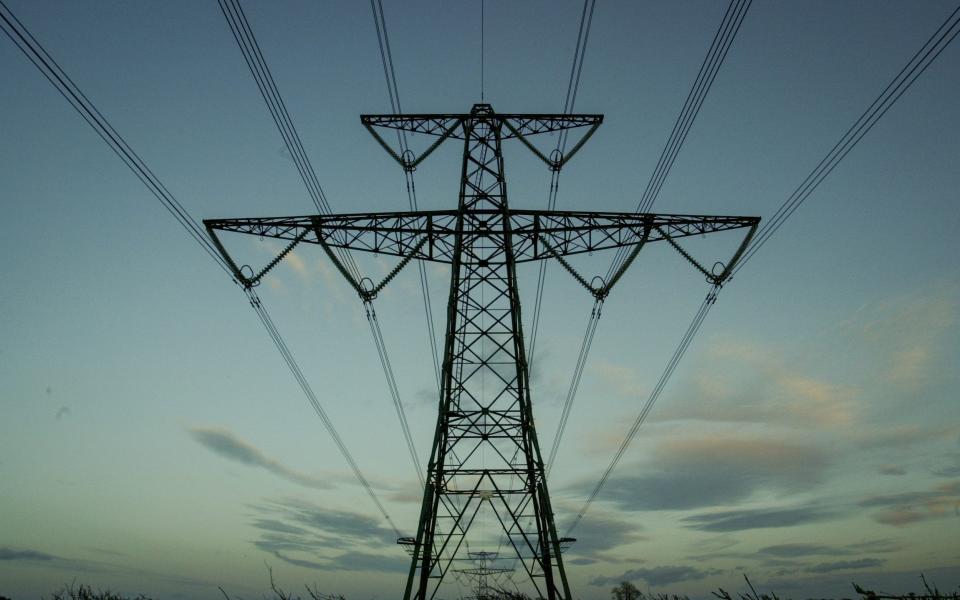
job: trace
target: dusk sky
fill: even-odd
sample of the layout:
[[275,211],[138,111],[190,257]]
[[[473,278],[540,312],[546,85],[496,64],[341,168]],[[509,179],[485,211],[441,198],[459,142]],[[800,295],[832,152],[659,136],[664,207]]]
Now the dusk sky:
[[[173,598],[259,597],[268,590],[266,562],[281,585],[299,593],[305,582],[353,600],[401,596],[409,561],[294,381],[244,296],[7,38],[0,39],[0,171],[5,279],[0,296],[0,596],[38,599],[73,581],[132,595]],[[760,591],[796,598],[853,596],[851,582],[891,592],[921,591],[920,573],[945,590],[960,586],[960,266],[960,45],[952,44],[722,292],[712,311],[624,457],[574,533],[566,563],[574,598],[604,599],[617,582],[705,599],[717,587],[740,591],[745,572]],[[216,2],[4,1],[186,208],[197,219],[310,214],[314,209]],[[956,1],[754,1],[653,209],[665,213],[771,216],[951,12]],[[727,2],[600,2],[596,6],[575,111],[605,114],[604,124],[560,175],[558,209],[634,210],[727,7]],[[391,112],[368,2],[249,2],[243,6],[334,212],[406,210],[403,172],[360,125],[359,114]],[[421,494],[359,300],[319,247],[299,247],[257,288],[322,404],[403,535],[415,535]],[[558,528],[566,532],[645,402],[710,286],[683,258],[664,245],[645,250],[607,300],[550,484]],[[488,1],[486,7],[484,99],[500,112],[561,112],[583,3]],[[383,1],[402,106],[408,112],[467,112],[480,98],[480,3]],[[421,461],[425,463],[436,422],[437,396],[416,269],[405,269],[375,302]],[[530,391],[542,448],[551,446],[593,300],[562,268],[549,270]],[[420,208],[455,208],[462,147],[453,143],[416,170]],[[516,142],[504,148],[511,206],[545,209],[550,172]],[[436,328],[442,332],[450,268],[429,265]],[[234,246],[254,265],[265,264],[284,245],[250,238]],[[524,329],[530,328],[537,268],[519,267]],[[690,240],[689,251],[706,260],[726,259],[726,242]],[[600,252],[575,261],[588,277],[605,272],[612,256]],[[363,271],[382,277],[397,261],[357,257]]]

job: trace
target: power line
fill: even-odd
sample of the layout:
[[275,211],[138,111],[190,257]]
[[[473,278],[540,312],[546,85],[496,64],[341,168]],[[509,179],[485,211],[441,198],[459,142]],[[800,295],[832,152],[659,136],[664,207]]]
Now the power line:
[[[289,113],[239,0],[217,0],[237,44],[274,121],[289,153],[317,210],[323,214],[330,214],[331,208]],[[351,273],[359,280],[361,275],[353,257],[345,250],[338,248],[337,252]]]
[[[790,196],[781,204],[770,223],[754,239],[738,263],[731,271],[731,276],[739,271],[743,266],[801,205],[863,137],[956,37],[960,31],[960,7],[957,7],[854,123]],[[702,303],[657,383],[611,461],[568,530],[567,536],[574,530],[606,483],[640,428],[676,367],[697,333],[719,294],[720,286],[714,285]]]
[[394,522],[385,509],[369,482],[364,475],[329,417],[321,405],[309,383],[306,379],[293,355],[266,309],[254,291],[250,288],[246,288],[246,293],[251,304],[298,384],[324,425],[331,437],[353,472],[355,477],[398,537],[401,535]]
[[[636,212],[649,212],[655,203],[670,171],[711,87],[751,5],[752,0],[731,0],[722,19],[683,106],[636,208]],[[615,272],[626,258],[627,253],[626,249],[619,249],[616,254],[605,276],[606,280]]]
[[0,18],[3,31],[17,47],[78,113],[94,131],[148,189],[202,249],[227,273],[232,276],[232,271],[207,237],[202,227],[183,206],[76,84],[2,0],[0,0]]
[[[575,49],[570,71],[563,109],[563,113],[567,114],[571,113],[574,107],[580,83],[587,45],[592,24],[596,0],[584,0],[580,18]],[[534,360],[536,344],[541,316],[542,302],[545,286],[545,280],[547,272],[547,261],[542,261],[539,265],[530,336],[530,349],[528,355],[528,362],[532,365]],[[547,210],[555,210],[559,186],[559,177],[560,169],[552,169],[548,192]],[[563,129],[558,136],[557,142],[551,158],[559,158],[565,150],[569,132]]]
[[797,209],[863,137],[926,70],[940,54],[960,33],[960,5],[947,18],[843,135],[840,139],[779,208],[774,215],[758,233],[733,273],[738,272]]
[[[402,112],[395,68],[382,4],[381,0],[371,0],[370,4],[376,31],[379,50],[391,108],[395,115]],[[441,393],[441,372],[436,329],[434,320],[426,265],[421,260],[417,262],[431,357],[438,394]],[[405,183],[410,211],[419,210],[414,177],[412,168],[404,168]],[[402,156],[406,161],[410,155],[406,132],[398,129],[396,133]]]
[[[245,14],[239,0],[218,0],[220,7],[278,129],[297,167],[317,210],[322,214],[329,214],[331,210],[284,102]],[[422,481],[422,472],[398,390],[395,377],[372,302],[372,297],[364,300],[371,333],[385,377],[418,478]],[[351,254],[343,248],[334,248],[331,255],[357,290],[360,290],[361,274]],[[396,98],[394,82],[391,92],[391,101]],[[389,43],[386,39],[386,49],[389,54]],[[392,59],[389,67],[393,74]],[[385,49],[381,43],[381,54]],[[386,72],[387,64],[385,60],[384,67]]]
[[603,300],[597,300],[591,313],[581,345],[577,361],[561,413],[561,416],[547,460],[546,476],[549,477],[562,441],[573,403],[575,399],[600,318]]
[[[691,127],[725,57],[740,27],[752,0],[731,0],[717,30],[665,147],[637,208],[637,212],[647,212],[651,208],[680,149]],[[551,469],[560,446],[571,408],[576,396],[599,319],[602,299],[598,298],[582,341],[580,353],[574,370],[548,460],[548,474]],[[636,253],[637,249],[619,248],[604,278],[606,285],[612,287]],[[571,103],[575,101],[582,63],[581,54],[581,64],[571,71],[571,84],[568,88],[567,101]],[[592,17],[592,7],[584,36],[584,46]],[[585,2],[582,20],[587,14],[587,6]],[[539,315],[539,307],[535,306],[535,320]],[[541,273],[545,273],[545,263],[541,263]],[[542,288],[538,285],[538,295],[542,293]],[[555,195],[555,187],[551,190]],[[555,177],[551,183],[556,183]]]
[[411,459],[421,486],[424,486],[424,471],[420,462],[400,396],[396,381],[377,316],[372,302],[368,301],[365,305],[367,318],[389,389]]
[[[187,232],[216,263],[223,270],[233,278],[233,271],[197,222],[150,169],[52,57],[9,9],[4,2],[0,0],[0,21],[4,32],[58,91],[162,204]],[[351,455],[308,384],[288,347],[262,303],[253,290],[248,288],[246,292],[249,301],[289,367],[359,481],[389,524],[399,536],[399,532]]]

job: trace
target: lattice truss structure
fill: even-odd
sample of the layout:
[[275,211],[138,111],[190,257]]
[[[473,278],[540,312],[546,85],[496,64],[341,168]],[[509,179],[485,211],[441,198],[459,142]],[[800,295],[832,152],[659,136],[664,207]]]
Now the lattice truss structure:
[[[516,138],[554,170],[562,168],[601,124],[602,115],[497,114],[489,104],[476,104],[469,114],[361,116],[362,123],[403,168],[412,170],[445,141],[460,140],[464,144],[458,207],[451,210],[205,220],[206,227],[242,285],[253,286],[298,243],[319,244],[364,300],[369,300],[412,259],[451,264],[438,417],[428,467],[416,537],[399,539],[413,555],[403,598],[422,600],[445,596],[442,585],[451,568],[474,561],[468,550],[471,525],[481,519],[498,524],[498,535],[516,555],[517,576],[526,575],[534,597],[571,599],[560,550],[567,541],[558,537],[531,406],[528,366],[523,337],[516,269],[517,263],[556,258],[593,294],[602,299],[645,243],[667,240],[717,285],[727,277],[757,227],[758,218],[598,212],[517,210],[509,208],[501,144]],[[278,257],[258,273],[239,269],[217,237],[217,232],[236,232],[290,241]],[[701,266],[674,241],[682,237],[743,228],[746,233],[735,253],[717,274]],[[610,282],[596,286],[579,277],[565,260],[568,255],[632,246],[632,256]],[[352,278],[334,250],[338,248],[403,257],[398,266],[378,285],[363,285]],[[586,132],[567,154],[541,152],[527,139],[537,134],[576,128]],[[395,150],[378,134],[378,128],[437,136],[436,140],[419,155]],[[496,542],[496,538],[472,538],[473,548]]]

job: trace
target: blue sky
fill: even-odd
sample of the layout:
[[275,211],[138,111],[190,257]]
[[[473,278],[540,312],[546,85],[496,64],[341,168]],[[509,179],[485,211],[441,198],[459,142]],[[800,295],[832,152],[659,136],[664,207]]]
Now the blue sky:
[[[241,597],[267,590],[265,560],[289,589],[308,582],[355,599],[396,594],[407,562],[278,357],[244,298],[17,50],[0,43],[0,156],[6,273],[0,318],[0,595],[37,598],[72,580],[155,597],[216,598],[218,585]],[[892,591],[917,590],[921,571],[944,588],[960,583],[960,422],[957,405],[959,169],[960,48],[948,49],[725,291],[612,479],[579,527],[567,560],[575,597],[600,598],[624,578],[651,589],[704,596],[718,586],[736,589],[747,572],[755,584],[784,596],[850,595],[850,580]],[[198,218],[308,213],[311,205],[215,3],[37,3],[9,0],[8,4],[187,208]],[[753,5],[655,206],[655,211],[770,216],[952,9],[951,2],[757,2]],[[598,3],[576,109],[605,115],[605,124],[561,176],[558,208],[634,209],[725,9],[725,3]],[[360,126],[358,114],[390,110],[367,3],[249,3],[244,6],[334,211],[399,210],[406,206],[402,174]],[[419,494],[359,302],[320,252],[296,251],[259,290],[325,407],[402,531],[415,530]],[[560,529],[570,523],[642,405],[707,289],[701,277],[665,248],[647,251],[608,300],[551,484]],[[561,110],[581,4],[487,2],[486,99],[503,113]],[[402,104],[409,111],[465,112],[479,97],[479,35],[477,3],[385,3]],[[425,456],[435,420],[432,375],[416,274],[405,270],[376,304],[419,451]],[[532,391],[542,446],[551,443],[591,299],[558,269],[550,272]],[[456,201],[459,156],[451,146],[416,172],[421,207],[448,208]],[[544,207],[550,173],[517,147],[506,149],[511,204]],[[434,306],[444,305],[447,270],[430,269]],[[251,240],[245,251],[266,261],[280,246]],[[520,270],[523,301],[532,297],[535,271]],[[606,256],[578,262],[590,274],[606,270]],[[364,260],[368,272],[385,273],[390,261]]]

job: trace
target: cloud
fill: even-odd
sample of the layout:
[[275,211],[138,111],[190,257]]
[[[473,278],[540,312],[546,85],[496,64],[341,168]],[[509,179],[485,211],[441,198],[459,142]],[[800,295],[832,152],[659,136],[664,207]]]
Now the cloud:
[[599,361],[589,367],[590,372],[595,375],[616,395],[633,398],[643,396],[649,393],[649,386],[641,383],[637,370],[631,367],[627,367],[604,361]]
[[858,386],[830,381],[816,377],[798,367],[795,361],[778,353],[775,349],[749,344],[741,340],[722,339],[711,342],[706,351],[712,367],[698,370],[692,378],[682,383],[675,400],[651,417],[658,421],[685,420],[703,420],[713,422],[759,423],[784,425],[790,427],[799,425],[834,426],[848,426],[859,412],[859,400],[863,392]]
[[960,516],[960,481],[940,485],[932,490],[904,492],[894,494],[873,496],[860,501],[859,506],[866,508],[879,508],[884,509],[873,514],[873,519],[882,524],[899,527],[922,521],[953,516]]
[[782,558],[794,558],[815,555],[839,555],[850,554],[849,550],[834,547],[820,544],[807,544],[797,543],[795,544],[785,544],[770,546],[758,550],[758,554],[767,555]]
[[831,562],[825,562],[812,566],[806,568],[805,571],[809,573],[827,573],[840,570],[849,570],[879,567],[883,565],[886,561],[882,559],[869,558],[855,560]]
[[393,556],[365,553],[351,552],[327,558],[319,558],[311,560],[294,558],[286,555],[281,552],[274,552],[274,556],[292,565],[318,570],[331,571],[358,571],[403,572],[409,570],[409,559],[399,556]]
[[592,513],[589,518],[582,521],[577,530],[577,540],[570,548],[569,553],[573,556],[595,559],[600,558],[612,560],[602,554],[606,551],[645,539],[641,533],[642,527],[632,520],[623,519],[607,514]]
[[273,519],[258,519],[253,522],[253,526],[260,530],[281,533],[300,535],[308,533],[304,528],[292,525]]
[[253,508],[268,518],[260,517],[252,523],[257,528],[266,531],[296,535],[302,535],[306,532],[331,536],[340,539],[343,544],[363,542],[376,544],[385,543],[392,544],[396,542],[395,535],[392,529],[381,526],[379,519],[364,514],[320,505],[297,499],[284,499],[270,502]]
[[856,552],[862,552],[867,551],[871,553],[889,553],[898,552],[906,548],[902,543],[892,539],[886,538],[882,539],[875,539],[846,545],[847,548]]
[[928,443],[954,437],[960,430],[960,425],[952,424],[931,426],[914,424],[898,424],[900,425],[885,426],[881,430],[865,431],[853,431],[848,434],[859,446],[867,449],[884,448],[903,448],[922,443]]
[[7,547],[0,547],[0,561],[49,561],[58,559],[55,556],[41,552],[32,550],[20,550]]
[[259,449],[238,437],[228,430],[220,428],[192,427],[187,430],[193,439],[220,456],[236,462],[250,466],[259,467],[287,480],[300,485],[318,489],[331,489],[335,487],[330,481],[300,473],[289,468],[279,462],[264,455]]
[[[826,453],[813,446],[784,441],[778,438],[717,436],[706,439],[669,440],[657,446],[649,462],[635,469],[633,473],[610,478],[605,489],[605,497],[625,510],[682,510],[737,503],[745,500],[761,490],[788,493],[803,491],[818,483],[827,464]],[[582,485],[575,486],[578,493],[589,491]]]
[[680,520],[686,527],[700,531],[717,532],[727,532],[763,528],[780,528],[830,520],[843,516],[836,510],[818,506],[808,506],[792,508],[774,508],[737,510],[708,513],[686,517]]
[[[281,499],[267,502],[251,507],[257,512],[251,524],[259,533],[259,538],[252,542],[254,547],[290,564],[313,569],[330,570],[363,570],[396,571],[399,565],[409,566],[405,558],[378,555],[375,550],[384,547],[394,547],[396,536],[392,529],[380,526],[378,519],[355,512],[324,506],[297,499]],[[333,549],[340,551],[337,555],[329,555]]]
[[615,584],[625,581],[633,581],[642,580],[651,586],[659,586],[686,581],[700,580],[708,576],[720,572],[715,570],[705,571],[687,566],[662,566],[658,567],[631,569],[618,576],[598,576],[590,580],[590,585],[601,586]]
[[878,472],[883,475],[896,476],[901,476],[907,473],[906,469],[898,465],[889,465],[882,465],[878,468]]
[[[396,541],[393,530],[381,527],[375,518],[354,512],[327,507],[296,499],[283,499],[252,507],[258,514],[250,524],[261,533],[259,539],[252,542],[255,547],[289,564],[317,570],[340,571],[371,571],[398,572],[409,568],[409,562],[405,557],[378,554],[375,549],[384,547],[393,548]],[[374,551],[361,550],[358,545]],[[338,550],[338,554],[330,554],[331,550]]]
[[938,361],[943,360],[940,343],[943,335],[955,325],[958,300],[960,288],[955,281],[936,285],[905,297],[867,307],[852,326],[855,335],[872,348],[881,349],[881,375],[887,382],[908,389],[915,390],[928,386]]

